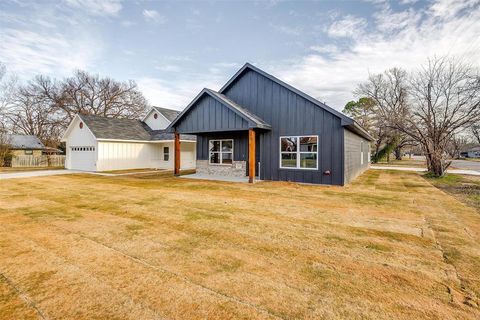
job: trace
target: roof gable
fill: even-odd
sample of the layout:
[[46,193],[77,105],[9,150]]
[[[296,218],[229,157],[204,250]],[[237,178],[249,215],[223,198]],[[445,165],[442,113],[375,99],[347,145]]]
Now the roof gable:
[[159,107],[153,106],[149,111],[143,118],[142,121],[145,121],[150,114],[155,111],[165,118],[168,122],[172,122],[180,113],[180,111],[176,110]]
[[178,116],[170,125],[168,129],[178,125],[178,123],[181,119],[186,117],[191,110],[203,97],[207,96],[213,99],[236,115],[238,117],[247,123],[247,126],[243,129],[254,128],[270,129],[272,127],[260,118],[238,104],[228,98],[224,95],[214,91],[210,89],[204,88],[192,101]]
[[219,91],[220,94],[224,94],[236,82],[244,75],[246,74],[246,71],[252,71],[274,82],[284,88],[300,96],[313,104],[334,115],[341,119],[341,125],[345,127],[351,131],[365,138],[370,141],[374,140],[373,139],[370,134],[351,118],[344,114],[334,109],[314,98],[305,93],[260,69],[256,67],[249,63],[246,63],[240,70],[236,72],[234,76],[229,80],[227,82]]
[[346,124],[353,123],[353,119],[338,111],[330,107],[316,99],[301,91],[286,83],[279,79],[256,67],[249,63],[247,63],[219,90],[219,93],[223,94],[232,84],[244,74],[246,70],[250,70],[259,74],[263,76],[285,88],[293,92],[325,110],[330,113],[338,117],[342,120],[342,124]]

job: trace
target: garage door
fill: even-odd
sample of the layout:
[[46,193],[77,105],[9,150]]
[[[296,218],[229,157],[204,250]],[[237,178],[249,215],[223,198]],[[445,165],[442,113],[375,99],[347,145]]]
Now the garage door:
[[71,156],[70,154],[71,165],[71,169],[75,170],[88,171],[96,171],[95,161],[96,163],[96,154],[94,146],[73,146],[70,148]]

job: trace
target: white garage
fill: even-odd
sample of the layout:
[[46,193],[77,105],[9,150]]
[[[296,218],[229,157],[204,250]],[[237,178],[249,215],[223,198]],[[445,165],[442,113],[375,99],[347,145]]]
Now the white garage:
[[[178,115],[178,111],[154,107],[143,120],[119,119],[89,115],[77,115],[70,124],[62,139],[66,144],[66,169],[86,171],[103,171],[152,168],[173,170],[173,134],[165,131],[170,122]],[[195,168],[196,158],[196,136],[181,135],[181,152],[182,156],[181,169],[186,170]]]
[[71,156],[70,157],[70,169],[85,171],[96,171],[96,150],[95,146],[69,146]]

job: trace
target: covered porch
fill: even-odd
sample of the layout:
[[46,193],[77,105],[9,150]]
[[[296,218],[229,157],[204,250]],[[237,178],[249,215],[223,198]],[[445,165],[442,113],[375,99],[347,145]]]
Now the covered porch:
[[176,175],[180,174],[182,160],[180,134],[191,134],[197,137],[196,177],[203,178],[216,178],[220,180],[235,181],[244,181],[248,176],[248,182],[253,183],[259,175],[260,167],[260,155],[261,151],[260,138],[262,133],[270,130],[270,126],[258,117],[221,94],[205,88],[178,117],[169,127],[174,133],[175,139],[174,143],[175,157],[174,171]]

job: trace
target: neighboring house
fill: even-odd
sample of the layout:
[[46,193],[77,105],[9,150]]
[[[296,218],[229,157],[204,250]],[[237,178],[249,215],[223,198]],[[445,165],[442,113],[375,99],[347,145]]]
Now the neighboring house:
[[[89,115],[76,115],[67,129],[62,139],[66,144],[66,168],[85,171],[103,171],[145,168],[174,169],[173,147],[174,135],[164,130],[178,114],[178,111],[163,108],[153,107],[142,120],[120,119]],[[185,135],[181,137],[183,143],[181,148],[182,158],[181,169],[195,169],[196,137]]]
[[10,147],[13,156],[22,156],[26,155],[41,156],[44,151],[48,150],[39,139],[39,138],[34,135],[28,135],[12,134],[10,135],[6,135],[6,141]]
[[[176,142],[180,140],[180,134],[191,134],[197,136],[197,155],[196,168],[198,173],[244,177],[248,176],[251,183],[256,176],[262,180],[275,180],[322,184],[344,185],[368,168],[371,136],[351,118],[285,83],[252,65],[247,63],[218,92],[204,88],[176,119],[170,125],[169,130],[175,133]],[[179,172],[179,165],[183,154],[177,154],[175,172]]]
[[461,154],[460,152],[461,157],[472,158],[480,158],[480,145],[476,144],[477,145],[472,145],[468,146],[462,150]]

